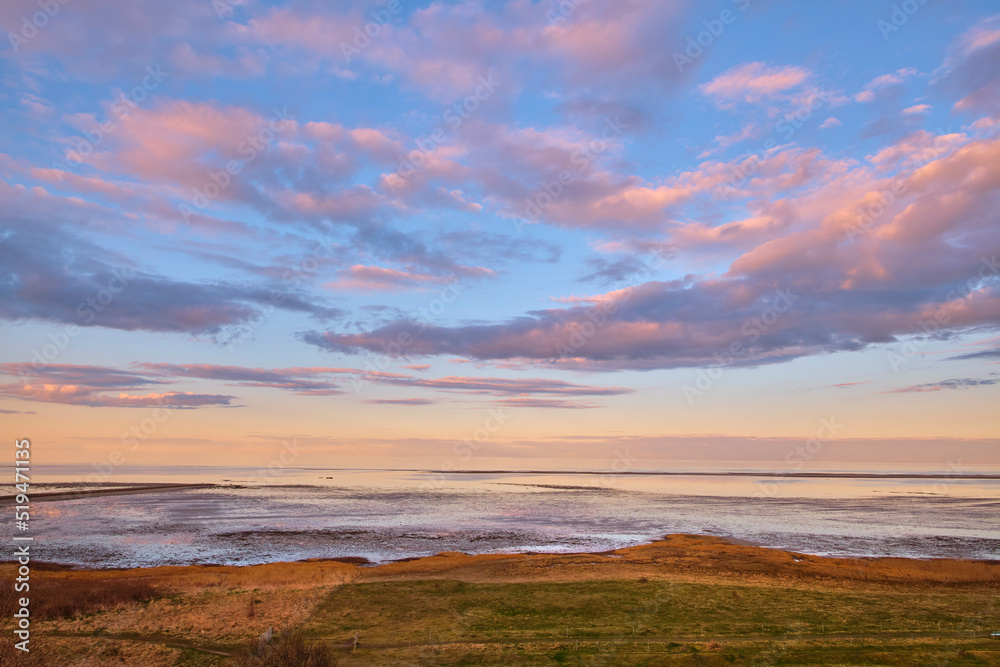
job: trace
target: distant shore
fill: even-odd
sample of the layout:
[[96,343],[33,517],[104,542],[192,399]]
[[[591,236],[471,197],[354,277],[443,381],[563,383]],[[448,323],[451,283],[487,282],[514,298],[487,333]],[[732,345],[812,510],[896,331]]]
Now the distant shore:
[[[33,502],[75,500],[73,499],[121,495],[129,495],[147,493],[204,488],[210,488],[218,485],[205,483],[187,484],[180,483],[176,484],[136,485],[108,488],[32,493],[29,498]],[[14,499],[14,495],[0,496],[0,500],[7,501]]]

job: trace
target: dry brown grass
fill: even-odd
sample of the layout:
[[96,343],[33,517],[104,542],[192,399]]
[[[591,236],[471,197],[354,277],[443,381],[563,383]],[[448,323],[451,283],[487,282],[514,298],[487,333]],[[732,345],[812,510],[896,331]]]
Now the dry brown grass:
[[[31,650],[27,653],[16,648],[14,641],[3,635],[0,639],[0,667],[45,667],[59,663],[54,662],[51,650],[41,642],[32,639],[29,645]],[[4,635],[9,635],[5,630]]]
[[[138,633],[144,635],[164,635],[198,644],[207,641],[241,644],[249,637],[258,635],[269,627],[285,627],[299,625],[329,589],[322,588],[305,595],[302,591],[260,591],[232,590],[179,594],[157,599],[144,606],[110,611],[102,614],[58,622],[51,625],[52,629],[73,633],[90,633],[101,631],[110,634]],[[254,600],[255,613],[252,619],[246,618],[250,598]]]
[[[43,572],[43,580],[62,582],[88,580],[116,586],[128,581],[141,582],[159,591],[189,593],[213,589],[303,590],[358,581],[407,580],[438,577],[486,582],[564,581],[617,578],[659,578],[767,580],[870,584],[977,584],[1000,583],[1000,561],[923,560],[896,558],[826,558],[732,543],[719,537],[672,535],[653,543],[600,554],[567,554],[545,555],[500,554],[469,556],[456,552],[369,567],[328,560],[317,560],[249,566],[170,566],[107,571],[57,570]],[[17,566],[0,564],[0,578],[11,578]]]
[[[36,580],[59,587],[69,585],[68,582],[90,581],[114,587],[124,586],[129,582],[146,585],[162,593],[196,592],[216,588],[225,589],[298,590],[343,583],[353,580],[359,571],[358,566],[324,560],[312,560],[292,563],[275,563],[251,566],[222,566],[214,565],[168,566],[113,570],[85,570],[40,563],[32,566],[31,587],[35,591]],[[3,563],[0,567],[0,579],[11,580],[16,574],[17,564]]]
[[[128,581],[140,582],[159,591],[189,593],[213,589],[303,590],[358,581],[412,580],[434,577],[484,582],[564,581],[618,578],[679,578],[691,580],[718,579],[801,581],[836,584],[979,584],[1000,583],[1000,561],[922,560],[898,558],[826,558],[732,543],[719,537],[672,535],[653,543],[600,554],[566,554],[544,555],[501,554],[470,556],[456,552],[369,567],[327,560],[317,560],[249,566],[170,566],[107,571],[65,570],[46,571],[42,579],[59,583],[87,580],[118,587]],[[17,566],[0,564],[0,578],[11,578]]]
[[108,640],[97,638],[68,638],[33,635],[29,655],[17,650],[16,655],[7,653],[6,641],[0,638],[0,667],[120,667],[124,665],[148,667],[170,667],[177,664],[179,650],[145,642],[121,640]]
[[308,642],[300,631],[289,631],[277,636],[270,644],[261,644],[255,639],[250,640],[247,652],[238,659],[239,667],[336,667],[338,662],[331,649],[322,643]]
[[940,585],[1000,583],[1000,563],[950,560],[921,560],[897,558],[826,558],[732,543],[722,538],[671,534],[658,542],[600,554],[513,555],[491,555],[469,556],[460,553],[448,552],[431,557],[358,570],[355,581],[413,580],[434,577],[476,582],[576,581],[592,579],[639,578],[693,581],[730,581],[791,584],[795,582],[824,586],[897,584]]
[[[135,579],[125,579],[106,581],[88,578],[73,579],[69,578],[52,579],[36,576],[30,580],[30,590],[23,595],[30,599],[31,618],[39,620],[70,618],[88,613],[126,606],[136,602],[145,601],[157,596],[159,591],[147,582]],[[4,602],[0,607],[0,612],[6,620],[13,612],[13,606],[16,596],[6,596]],[[0,584],[5,590],[13,590],[13,579],[2,578]]]

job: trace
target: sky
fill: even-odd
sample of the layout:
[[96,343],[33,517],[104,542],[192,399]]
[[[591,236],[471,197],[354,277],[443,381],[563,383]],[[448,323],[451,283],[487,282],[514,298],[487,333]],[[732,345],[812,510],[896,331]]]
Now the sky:
[[304,2],[11,0],[0,6],[0,114],[0,424],[9,437],[31,437],[36,462],[92,465],[107,476],[127,465],[417,466],[450,469],[516,465],[627,470],[752,460],[776,470],[852,462],[947,471],[1000,463],[1000,224],[1000,15],[995,2],[725,1]]

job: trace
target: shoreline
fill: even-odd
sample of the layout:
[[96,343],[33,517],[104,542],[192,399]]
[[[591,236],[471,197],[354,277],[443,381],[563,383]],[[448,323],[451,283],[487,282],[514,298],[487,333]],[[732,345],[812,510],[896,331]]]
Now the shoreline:
[[[729,577],[761,576],[768,577],[855,579],[868,583],[879,582],[1000,583],[1000,559],[915,558],[902,556],[842,557],[817,555],[773,547],[757,546],[735,538],[692,534],[670,534],[646,543],[608,551],[590,552],[542,553],[535,552],[470,554],[456,551],[443,551],[432,555],[406,558],[378,563],[359,557],[314,558],[243,565],[200,563],[111,568],[89,568],[81,565],[35,560],[35,567],[49,576],[95,578],[206,575],[288,571],[293,578],[328,572],[349,573],[351,581],[422,578],[428,575],[459,575],[462,579],[476,571],[487,580],[550,580],[561,571],[574,580],[573,570],[591,570],[586,578],[613,578],[638,572],[680,573]],[[16,561],[0,561],[0,576],[5,568],[16,568]],[[955,573],[966,570],[977,574],[963,576]]]
[[[679,533],[670,534],[641,543],[612,550],[551,552],[537,551],[471,553],[463,551],[446,550],[433,554],[377,561],[361,556],[352,555],[329,557],[314,557],[295,560],[279,560],[248,564],[210,563],[165,564],[117,567],[88,567],[82,564],[43,560],[35,561],[44,570],[63,572],[100,573],[123,572],[137,572],[163,569],[192,569],[234,568],[240,570],[286,566],[295,567],[307,565],[340,564],[364,571],[372,571],[404,564],[417,564],[445,556],[462,558],[492,560],[603,558],[613,559],[617,562],[627,554],[637,554],[647,550],[655,550],[668,541],[682,539],[698,545],[725,545],[750,554],[779,554],[792,555],[796,562],[808,559],[823,562],[846,563],[850,562],[867,563],[885,561],[942,565],[949,564],[981,565],[997,568],[997,581],[1000,582],[1000,558],[962,558],[879,555],[843,555],[817,554],[775,546],[760,545],[732,536]],[[0,560],[0,567],[16,565],[16,561]]]
[[[163,484],[139,486],[127,486],[119,488],[108,488],[74,491],[59,491],[35,493],[28,494],[31,502],[72,500],[89,497],[100,497],[120,495],[128,495],[169,491],[216,487],[221,485],[209,483],[179,483],[175,484]],[[0,496],[0,501],[10,501],[16,498],[16,495]]]

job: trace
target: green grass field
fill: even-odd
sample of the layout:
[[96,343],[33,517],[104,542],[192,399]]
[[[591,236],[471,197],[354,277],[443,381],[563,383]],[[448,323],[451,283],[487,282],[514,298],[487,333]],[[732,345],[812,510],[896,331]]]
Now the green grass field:
[[979,587],[923,587],[910,590],[842,592],[793,588],[616,580],[565,583],[476,584],[451,581],[386,582],[344,585],[333,591],[304,626],[309,636],[342,644],[359,632],[359,650],[342,653],[341,665],[443,664],[618,665],[699,664],[814,665],[1000,665],[1000,643],[984,635],[1000,622],[997,594]]

